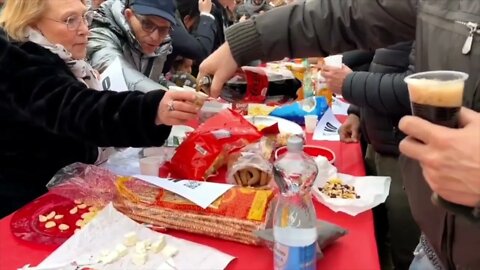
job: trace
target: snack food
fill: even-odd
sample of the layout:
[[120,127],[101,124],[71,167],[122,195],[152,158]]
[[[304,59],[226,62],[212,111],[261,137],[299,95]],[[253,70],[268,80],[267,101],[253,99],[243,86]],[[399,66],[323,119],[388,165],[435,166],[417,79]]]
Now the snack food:
[[227,163],[228,171],[227,175],[229,182],[240,186],[253,187],[267,187],[273,175],[272,172],[272,166],[270,161],[275,142],[270,138],[264,137],[258,142],[246,146],[240,150],[230,154]]
[[253,167],[249,167],[249,168],[242,169],[235,172],[233,176],[237,185],[243,186],[256,187],[262,187],[266,186],[269,182],[271,178],[271,174],[265,172]]
[[208,207],[204,209],[185,199],[170,192],[136,179],[122,177],[116,182],[119,194],[114,201],[115,208],[138,222],[160,226],[167,228],[202,234],[223,239],[249,244],[261,244],[253,232],[264,227],[265,218],[273,195],[273,190],[265,189],[255,189],[235,186],[229,190]]
[[342,180],[337,178],[336,179],[332,179],[328,181],[327,182],[324,186],[319,188],[320,191],[331,198],[352,199],[359,199],[360,197],[361,196],[356,193],[355,187],[347,184],[343,184]]
[[228,109],[218,112],[215,116],[210,118],[189,135],[177,149],[169,164],[167,165],[171,173],[171,177],[181,179],[200,180],[204,180],[216,173],[219,168],[226,164],[226,156],[233,150],[242,148],[249,143],[259,140],[262,135],[256,128],[240,115]]

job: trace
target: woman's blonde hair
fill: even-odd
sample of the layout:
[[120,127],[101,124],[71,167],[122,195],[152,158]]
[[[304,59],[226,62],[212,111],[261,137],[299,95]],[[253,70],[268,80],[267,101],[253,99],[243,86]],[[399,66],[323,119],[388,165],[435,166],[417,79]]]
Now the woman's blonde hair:
[[[5,2],[4,7],[0,15],[0,25],[5,31],[9,37],[17,41],[26,41],[26,31],[27,27],[40,20],[42,16],[46,10],[48,6],[48,0],[9,0]],[[85,0],[79,0],[83,3],[85,3]]]
[[38,21],[47,8],[48,1],[44,0],[8,0],[4,5],[3,11],[0,15],[0,27],[2,27],[10,38],[19,41],[25,41],[26,37],[26,28],[30,25]]

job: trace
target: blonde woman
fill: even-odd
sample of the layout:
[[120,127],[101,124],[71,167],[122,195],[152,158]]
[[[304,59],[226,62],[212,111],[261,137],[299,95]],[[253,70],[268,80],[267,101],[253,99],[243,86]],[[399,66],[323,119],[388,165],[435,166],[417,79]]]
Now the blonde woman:
[[146,94],[138,91],[131,91],[119,93],[108,91],[96,91],[99,87],[96,73],[84,60],[86,53],[88,26],[91,16],[83,2],[79,0],[7,0],[0,18],[0,27],[4,29],[11,42],[0,37],[0,125],[2,130],[0,136],[0,218],[45,192],[45,185],[57,170],[73,162],[94,163],[99,156],[98,147],[157,146],[162,145],[170,133],[171,125],[182,124],[195,117],[199,108],[193,103],[196,98],[194,93],[153,91]]

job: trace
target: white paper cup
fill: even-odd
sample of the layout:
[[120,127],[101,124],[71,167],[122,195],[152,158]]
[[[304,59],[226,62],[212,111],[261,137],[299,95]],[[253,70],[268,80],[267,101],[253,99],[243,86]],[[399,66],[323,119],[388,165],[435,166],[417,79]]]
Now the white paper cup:
[[196,96],[196,100],[194,102],[197,106],[202,107],[205,102],[209,97],[209,96],[202,92],[195,92]]
[[306,115],[304,116],[305,122],[305,129],[307,133],[313,133],[317,125],[318,121],[318,116],[316,115]]
[[343,55],[333,55],[324,58],[325,65],[334,68],[342,68],[343,62]]
[[182,87],[176,86],[169,86],[168,89],[169,87],[169,91],[188,91]]
[[159,174],[159,168],[164,164],[165,160],[166,159],[162,156],[148,156],[150,157],[146,157],[139,160],[140,166],[140,171],[142,175],[158,176]]
[[184,85],[183,87],[185,91],[197,92],[196,91],[196,89],[189,86]]

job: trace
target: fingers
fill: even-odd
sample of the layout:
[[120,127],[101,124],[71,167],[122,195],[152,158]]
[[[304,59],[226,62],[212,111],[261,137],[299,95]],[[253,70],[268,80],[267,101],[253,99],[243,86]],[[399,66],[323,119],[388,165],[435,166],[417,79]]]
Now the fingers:
[[359,128],[352,128],[351,133],[351,138],[353,141],[354,142],[358,142],[360,138],[360,132]]
[[228,42],[223,43],[217,50],[206,59],[200,64],[199,79],[206,75],[212,75],[213,77],[212,83],[210,89],[210,96],[216,98],[219,96],[223,88],[223,84],[229,80],[235,73],[238,67],[238,65],[235,60],[230,49]]
[[171,122],[171,123],[175,123],[177,121],[180,123],[184,123],[196,118],[198,114],[194,113],[190,113],[178,110],[174,110],[176,111],[171,111],[167,113],[170,114],[166,117],[170,118]]
[[405,134],[423,142],[428,143],[439,135],[443,134],[448,131],[448,128],[430,123],[430,122],[418,117],[412,116],[406,116],[401,119],[399,123],[399,127]]
[[399,148],[402,153],[411,158],[419,160],[422,160],[424,155],[428,153],[428,150],[426,145],[419,141],[411,137],[407,137],[401,141],[399,145]]
[[215,98],[216,98],[221,95],[220,94],[223,88],[224,83],[229,80],[229,77],[227,77],[220,73],[213,77],[212,84],[210,90],[210,95]]
[[459,114],[459,125],[460,127],[464,127],[470,123],[476,121],[474,120],[479,121],[480,117],[480,113],[478,113],[470,109],[463,107],[462,107]]
[[348,125],[342,125],[339,131],[340,141],[347,143],[353,143],[357,142],[356,138],[353,135],[353,133],[350,126]]
[[174,111],[179,111],[193,114],[197,114],[200,108],[193,103],[190,103],[178,101],[173,101],[173,105]]
[[195,93],[194,92],[182,91],[168,91],[166,95],[168,95],[170,99],[175,100],[181,100],[193,103],[194,102],[196,101],[197,97]]
[[340,141],[345,142],[349,139],[349,135],[347,131],[346,132],[346,128],[342,125],[341,127],[340,125],[339,131]]

